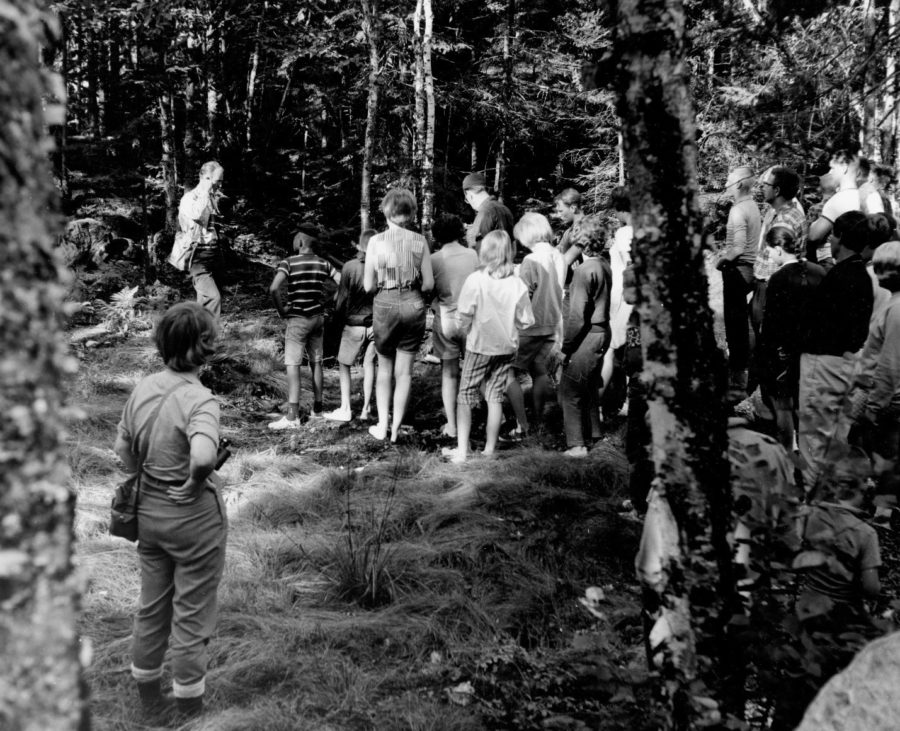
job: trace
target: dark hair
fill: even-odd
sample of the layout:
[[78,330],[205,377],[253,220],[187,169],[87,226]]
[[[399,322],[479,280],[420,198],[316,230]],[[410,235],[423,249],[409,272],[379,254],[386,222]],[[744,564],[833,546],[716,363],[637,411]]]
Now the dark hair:
[[873,249],[886,242],[897,238],[896,223],[895,219],[890,214],[884,213],[875,213],[868,216],[869,240],[869,246]]
[[612,190],[610,197],[610,204],[616,212],[631,212],[631,202],[628,189],[623,186],[617,186]]
[[576,207],[580,209],[582,204],[582,197],[579,191],[571,187],[563,190],[554,197],[554,202],[561,202],[565,205],[572,207]]
[[771,169],[770,173],[773,180],[773,185],[779,189],[779,195],[783,198],[789,201],[796,197],[800,189],[801,180],[798,174],[792,169],[782,166],[776,166]]
[[862,252],[870,242],[870,235],[869,220],[867,215],[859,211],[848,211],[837,218],[833,226],[833,233],[842,246],[856,253]]
[[166,311],[156,327],[155,340],[159,354],[167,366],[178,373],[190,371],[204,364],[215,351],[214,345],[217,334],[217,326],[213,315],[196,302],[183,302],[173,306]]
[[362,231],[359,236],[357,245],[357,249],[364,252],[367,250],[368,243],[372,236],[376,235],[376,230],[371,228],[367,228]]
[[837,162],[838,164],[855,165],[859,165],[859,158],[855,153],[847,149],[839,149],[832,154],[830,158],[832,162]]
[[465,228],[460,218],[454,214],[444,213],[437,217],[432,226],[432,235],[437,243],[444,244],[463,239],[465,235]]
[[415,197],[412,192],[404,188],[391,188],[384,196],[381,203],[381,209],[386,218],[398,224],[409,223],[415,219],[417,211],[417,205]]
[[605,250],[609,237],[609,229],[605,223],[599,215],[589,215],[572,225],[571,244],[581,247],[583,252],[589,256],[597,256]]
[[800,240],[795,236],[794,232],[789,226],[781,225],[775,225],[766,233],[766,244],[772,247],[781,247],[785,252],[796,255],[800,253]]
[[882,187],[885,188],[889,187],[894,181],[894,172],[890,165],[876,164],[873,168],[873,172]]
[[864,177],[868,177],[871,171],[871,163],[868,158],[863,157],[859,156],[858,159],[858,166],[859,174]]

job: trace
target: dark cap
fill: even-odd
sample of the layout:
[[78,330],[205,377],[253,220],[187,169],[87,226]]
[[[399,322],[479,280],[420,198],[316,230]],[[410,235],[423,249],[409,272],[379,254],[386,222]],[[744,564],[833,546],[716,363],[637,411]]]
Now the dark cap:
[[487,184],[485,176],[480,173],[471,173],[464,178],[462,185],[463,190],[482,188],[486,188]]

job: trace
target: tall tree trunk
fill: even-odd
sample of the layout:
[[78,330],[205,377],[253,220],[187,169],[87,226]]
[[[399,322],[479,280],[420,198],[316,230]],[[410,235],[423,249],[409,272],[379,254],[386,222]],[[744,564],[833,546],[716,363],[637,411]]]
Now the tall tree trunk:
[[423,77],[425,104],[425,132],[422,153],[422,170],[421,177],[422,199],[422,232],[431,243],[431,231],[434,215],[434,160],[435,128],[435,99],[432,63],[433,13],[432,0],[423,0],[424,22],[424,31],[422,41]]
[[177,230],[177,212],[178,200],[177,181],[175,161],[175,141],[174,122],[172,118],[173,94],[171,90],[165,90],[158,98],[161,144],[161,166],[163,178],[166,207],[166,220],[165,229],[168,234],[174,235]]
[[222,56],[220,52],[220,30],[218,22],[211,22],[207,27],[204,60],[204,67],[206,86],[206,155],[210,158],[217,158],[219,154],[219,136],[222,78]]
[[40,69],[40,45],[56,41],[45,36],[53,24],[43,3],[32,0],[3,0],[0,4],[0,94],[5,102],[0,105],[0,261],[5,281],[0,290],[0,384],[0,408],[5,417],[0,422],[0,514],[4,519],[0,537],[0,645],[3,649],[3,680],[0,684],[0,726],[11,729],[88,729],[89,721],[81,674],[77,621],[79,610],[79,582],[73,574],[73,547],[74,495],[65,485],[67,470],[63,450],[61,382],[78,367],[74,358],[68,355],[62,330],[63,294],[71,275],[65,271],[53,246],[63,224],[47,158],[42,103],[48,71]]
[[100,136],[99,73],[97,32],[93,21],[88,18],[82,28],[83,37],[82,48],[85,55],[87,90],[87,114],[88,132],[90,136],[95,138]]
[[106,60],[104,85],[105,91],[105,125],[107,132],[115,131],[119,124],[119,106],[120,94],[119,85],[122,65],[121,58],[120,33],[112,22],[106,22]]
[[[723,598],[734,597],[730,552],[725,536],[731,521],[726,452],[725,376],[724,359],[714,339],[697,196],[695,124],[684,57],[684,10],[681,0],[618,0],[614,3],[616,22],[615,55],[619,61],[618,110],[623,123],[623,146],[629,177],[635,235],[634,264],[641,295],[638,307],[645,364],[642,376],[647,385],[657,492],[671,507],[680,531],[681,553],[667,563],[667,581],[658,598],[672,632],[658,649],[663,659],[659,670],[671,728],[695,728],[699,722],[693,697],[716,693],[716,678],[723,666],[720,658],[712,658],[709,665],[697,663],[697,643],[714,640],[714,646],[725,651],[724,628],[729,620]],[[701,689],[704,682],[712,689],[706,693]]]
[[878,142],[878,123],[880,90],[877,81],[877,71],[878,65],[873,57],[877,39],[878,24],[876,15],[875,0],[864,0],[863,7],[864,52],[866,60],[866,67],[864,72],[861,105],[862,114],[860,136],[860,144],[861,154],[870,159],[880,155],[880,146]]
[[[506,20],[504,25],[503,54],[504,79],[503,86],[503,111],[509,110],[512,105],[514,53],[513,47],[516,21],[516,0],[507,0],[506,11]],[[504,191],[507,145],[509,134],[508,114],[504,113],[501,125],[501,139],[496,159],[495,181],[494,188],[498,199],[502,200]]]
[[363,30],[367,39],[369,52],[369,66],[367,108],[367,114],[363,148],[363,157],[361,177],[360,216],[360,228],[364,230],[371,227],[371,194],[372,164],[374,152],[379,96],[380,70],[379,52],[380,36],[380,25],[378,0],[360,0],[361,4]]
[[880,137],[881,159],[884,163],[894,166],[898,160],[897,151],[900,116],[900,105],[898,75],[900,68],[898,64],[898,33],[900,33],[900,0],[890,0],[887,22],[887,35],[889,42],[886,52],[886,83],[884,99],[884,115],[881,122]]
[[414,97],[413,112],[413,146],[412,150],[413,176],[415,185],[419,185],[422,178],[426,128],[425,107],[423,41],[422,19],[423,11],[423,0],[417,0],[413,21]]
[[245,113],[246,125],[245,136],[247,152],[251,151],[255,143],[254,119],[256,100],[257,81],[259,72],[261,49],[261,33],[265,12],[268,7],[268,2],[264,2],[259,19],[257,23],[253,49],[251,56],[249,72],[248,73],[247,92],[245,104]]

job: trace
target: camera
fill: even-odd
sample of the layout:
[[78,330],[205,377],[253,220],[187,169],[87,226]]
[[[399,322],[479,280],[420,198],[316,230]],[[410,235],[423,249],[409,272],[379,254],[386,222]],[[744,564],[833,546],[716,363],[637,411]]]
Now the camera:
[[219,470],[232,454],[230,448],[232,443],[229,439],[222,437],[219,441],[215,466],[215,470]]

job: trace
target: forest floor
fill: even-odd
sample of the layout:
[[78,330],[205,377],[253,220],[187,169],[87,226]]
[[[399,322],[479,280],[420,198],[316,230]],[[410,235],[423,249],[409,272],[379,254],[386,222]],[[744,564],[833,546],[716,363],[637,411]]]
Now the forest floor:
[[[411,429],[396,448],[371,440],[363,424],[308,420],[299,431],[275,434],[266,428],[283,402],[282,325],[263,299],[269,273],[263,266],[224,287],[225,327],[219,357],[200,375],[221,400],[222,434],[233,441],[233,456],[222,469],[230,527],[217,630],[211,644],[206,711],[183,729],[226,731],[309,729],[578,729],[647,727],[648,689],[639,600],[633,563],[641,528],[616,511],[625,494],[628,467],[622,453],[622,418],[607,423],[605,439],[583,461],[562,457],[561,415],[555,407],[542,434],[489,460],[475,459],[460,467],[441,461],[440,366],[417,361],[409,410]],[[153,313],[142,312],[127,334],[76,348],[82,368],[70,387],[70,403],[82,413],[69,424],[68,458],[77,499],[77,561],[85,583],[81,632],[94,651],[88,674],[95,729],[103,731],[145,728],[129,670],[131,625],[140,589],[136,546],[107,534],[108,503],[121,474],[112,447],[123,404],[139,378],[162,367],[146,326]],[[578,600],[589,586],[602,588],[601,617],[588,612]],[[339,403],[337,371],[326,367],[325,404],[330,409]],[[308,407],[312,396],[305,387],[301,404]],[[362,375],[354,369],[356,393]]]

